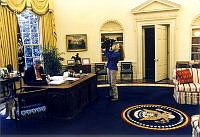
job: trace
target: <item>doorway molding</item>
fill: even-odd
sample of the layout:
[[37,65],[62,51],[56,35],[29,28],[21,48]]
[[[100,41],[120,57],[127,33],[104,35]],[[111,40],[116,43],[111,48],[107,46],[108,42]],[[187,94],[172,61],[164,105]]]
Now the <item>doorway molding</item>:
[[136,67],[137,79],[143,79],[143,27],[152,25],[155,26],[159,24],[160,25],[169,25],[169,32],[168,39],[169,43],[168,44],[169,48],[169,52],[168,54],[169,58],[168,63],[169,61],[169,69],[168,76],[171,80],[172,78],[172,72],[175,65],[175,49],[174,51],[175,45],[175,38],[176,18],[179,10],[181,6],[178,4],[171,2],[167,0],[149,0],[133,9],[132,10],[132,14],[134,15],[136,22],[136,28],[137,52],[137,60]]

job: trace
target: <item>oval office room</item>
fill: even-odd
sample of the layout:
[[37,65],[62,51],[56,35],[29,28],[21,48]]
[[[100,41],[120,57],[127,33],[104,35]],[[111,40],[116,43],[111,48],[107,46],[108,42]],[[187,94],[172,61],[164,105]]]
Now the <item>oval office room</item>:
[[200,114],[199,110],[200,98],[200,0],[125,0],[121,1],[117,0],[37,0],[0,0],[0,99],[1,135],[19,136],[24,135],[34,136],[39,135],[64,136],[97,136],[101,135],[108,136],[165,136],[200,137]]

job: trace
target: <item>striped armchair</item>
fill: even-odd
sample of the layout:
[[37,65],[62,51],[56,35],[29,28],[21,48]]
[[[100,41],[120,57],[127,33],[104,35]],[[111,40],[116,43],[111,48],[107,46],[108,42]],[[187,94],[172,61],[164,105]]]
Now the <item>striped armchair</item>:
[[193,115],[191,118],[192,132],[192,137],[200,137],[200,115]]
[[[177,103],[182,104],[191,104],[195,105],[200,104],[200,68],[177,68],[174,70],[173,77],[173,81],[175,85],[174,92],[174,97]],[[190,72],[192,76],[192,83],[180,83],[177,79],[177,71],[182,70],[186,70],[184,69],[189,69]]]

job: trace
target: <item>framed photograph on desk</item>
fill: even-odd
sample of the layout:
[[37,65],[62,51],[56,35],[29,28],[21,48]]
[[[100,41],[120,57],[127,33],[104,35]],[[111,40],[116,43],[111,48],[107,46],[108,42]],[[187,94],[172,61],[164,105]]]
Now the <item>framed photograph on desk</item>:
[[82,65],[90,65],[90,58],[82,58]]
[[87,49],[87,34],[73,34],[69,35],[66,35],[66,43],[67,51],[73,51],[71,52],[76,51],[86,51]]
[[70,66],[74,66],[75,65],[75,61],[73,60],[67,60],[67,65]]

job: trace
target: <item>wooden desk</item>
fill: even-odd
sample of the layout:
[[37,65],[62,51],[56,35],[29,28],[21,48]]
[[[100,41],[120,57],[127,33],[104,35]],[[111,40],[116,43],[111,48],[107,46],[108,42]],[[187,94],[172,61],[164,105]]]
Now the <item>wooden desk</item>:
[[67,66],[68,71],[70,69],[71,69],[75,71],[77,73],[81,72],[80,71],[81,69],[83,73],[91,73],[91,65],[75,65],[73,66]]
[[[81,112],[82,109],[97,98],[97,76],[91,73],[86,76],[83,77],[76,81],[72,82],[68,81],[60,85],[54,86],[49,85],[47,86],[33,86],[25,85],[21,86],[26,90],[23,92],[19,93],[16,95],[18,99],[20,112],[21,110],[22,112],[25,104],[27,103],[23,103],[22,100],[26,100],[26,97],[30,103],[31,97],[35,98],[31,102],[31,103],[36,104],[41,104],[41,106],[46,106],[47,113],[47,117],[50,118],[59,118],[57,117],[62,118],[71,119]],[[28,103],[29,106],[31,104],[29,103]]]

